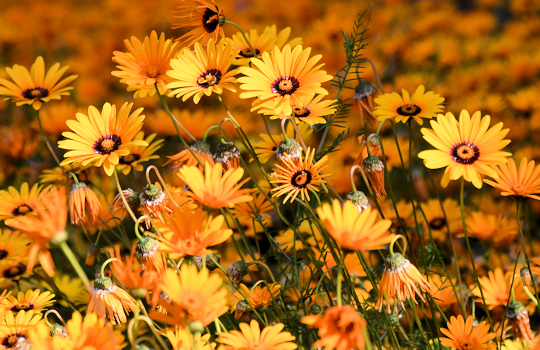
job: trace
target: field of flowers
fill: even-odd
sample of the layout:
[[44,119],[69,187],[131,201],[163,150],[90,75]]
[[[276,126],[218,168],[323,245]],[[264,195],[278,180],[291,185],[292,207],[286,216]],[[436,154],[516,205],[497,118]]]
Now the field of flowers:
[[540,349],[539,329],[540,219],[540,99],[540,1],[530,0],[310,0],[144,0],[72,1],[0,0],[0,350],[131,350],[448,349]]

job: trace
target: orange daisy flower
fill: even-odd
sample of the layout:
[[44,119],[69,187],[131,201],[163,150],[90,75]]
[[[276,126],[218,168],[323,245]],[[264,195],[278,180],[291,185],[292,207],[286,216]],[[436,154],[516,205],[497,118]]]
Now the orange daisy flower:
[[439,338],[442,345],[452,349],[465,350],[477,350],[495,348],[496,344],[490,344],[489,342],[496,337],[496,333],[489,333],[489,325],[484,321],[473,327],[473,320],[472,316],[468,316],[466,322],[461,314],[457,318],[452,316],[447,324],[448,329],[442,328],[440,330],[446,337]]
[[[486,303],[490,311],[498,306],[505,306],[511,294],[510,287],[512,276],[512,272],[503,273],[502,269],[497,268],[492,271],[489,271],[487,277],[479,277],[479,281],[481,285]],[[515,299],[525,304],[530,300],[524,289],[521,283],[514,282],[513,286]],[[481,294],[478,287],[474,284],[469,287],[473,295],[477,297],[477,301],[482,302]]]
[[298,160],[293,160],[287,155],[284,159],[282,165],[276,165],[276,176],[277,180],[272,181],[272,183],[279,185],[271,190],[276,192],[272,197],[278,197],[287,193],[283,203],[290,199],[291,204],[300,193],[302,200],[311,200],[307,189],[318,190],[314,185],[325,182],[324,178],[330,176],[330,174],[321,174],[322,170],[327,167],[322,165],[329,159],[325,156],[315,163],[313,160],[315,153],[315,149],[308,148],[304,159],[301,154]]
[[242,323],[239,326],[241,331],[233,331],[221,334],[221,337],[217,340],[221,343],[225,345],[225,350],[248,350],[252,349],[265,350],[288,350],[297,349],[298,346],[294,343],[296,338],[289,332],[282,332],[284,326],[282,323],[278,323],[272,326],[265,327],[261,332],[258,321],[252,320],[250,324]]
[[114,249],[109,249],[110,258],[116,258],[117,260],[111,262],[111,269],[115,276],[122,284],[126,288],[134,290],[142,290],[145,296],[146,294],[146,290],[151,289],[159,279],[158,273],[154,270],[147,269],[144,265],[141,264],[135,256],[136,247],[133,247],[129,256],[121,257],[119,246],[115,246]]
[[222,243],[227,240],[232,234],[232,230],[223,227],[225,221],[224,217],[220,215],[214,218],[205,214],[203,209],[199,207],[193,211],[187,208],[176,208],[172,216],[165,218],[164,222],[154,222],[156,228],[159,232],[160,236],[157,235],[153,236],[161,242],[160,250],[168,254],[175,259],[188,255],[197,256],[207,255],[213,253],[206,248]]
[[86,217],[86,213],[85,209],[87,209],[92,217],[92,221],[95,221],[102,210],[99,200],[94,192],[83,182],[77,182],[72,185],[72,189],[70,193],[69,200],[71,223],[73,224],[77,224],[82,221],[84,224]]
[[173,24],[172,30],[185,27],[196,27],[176,40],[180,41],[180,45],[185,45],[190,46],[197,42],[204,46],[212,39],[217,42],[219,36],[224,37],[224,32],[222,27],[224,24],[225,18],[223,14],[223,10],[218,7],[214,0],[212,0],[213,6],[206,1],[202,0],[190,0],[195,6],[177,6],[178,11],[173,12],[178,14],[175,18],[188,20],[183,23]]
[[124,290],[115,285],[109,277],[104,276],[95,279],[93,288],[88,306],[87,312],[90,313],[94,312],[103,317],[107,315],[113,325],[125,323],[127,322],[127,315],[131,311],[136,312],[138,308],[134,298]]
[[324,316],[316,315],[302,317],[301,322],[318,329],[319,340],[313,344],[313,348],[323,348],[329,350],[339,350],[364,349],[365,345],[363,330],[368,324],[351,305],[345,305],[341,306],[334,306],[329,308],[325,311]]
[[[280,294],[281,286],[277,283],[272,283],[267,286],[263,286],[259,285],[252,290],[243,284],[239,284],[239,291],[235,291],[234,294],[235,300],[246,302],[243,295],[248,296],[248,307],[246,310],[252,307],[256,309],[257,308],[264,307],[270,305],[275,298]],[[243,311],[237,310],[235,305],[231,310],[231,313],[235,311],[235,318],[238,319],[242,315]]]
[[165,35],[163,32],[158,39],[157,31],[152,31],[149,37],[145,37],[143,44],[136,37],[132,36],[131,41],[126,39],[124,42],[129,52],[127,53],[116,51],[114,53],[113,61],[121,65],[117,66],[120,71],[113,71],[111,75],[122,78],[120,82],[128,85],[127,91],[135,91],[134,98],[142,98],[155,95],[156,90],[154,86],[156,83],[160,94],[164,95],[167,91],[166,84],[173,80],[165,74],[171,69],[170,62],[177,52],[179,46],[177,41],[173,43],[171,39],[165,40]]
[[13,82],[0,78],[0,95],[7,96],[6,100],[11,99],[19,106],[27,104],[32,106],[35,110],[39,110],[44,102],[48,102],[51,100],[60,100],[62,95],[69,95],[69,90],[74,88],[66,86],[78,77],[77,75],[70,75],[59,82],[61,77],[70,66],[60,67],[60,62],[53,65],[45,75],[45,66],[43,58],[40,55],[33,64],[29,73],[26,67],[14,64],[13,68],[6,68],[6,71],[13,81]]
[[249,178],[239,183],[238,182],[243,177],[244,171],[242,168],[234,169],[230,169],[223,174],[223,168],[221,163],[217,163],[211,166],[209,162],[205,162],[205,166],[204,175],[202,170],[195,166],[183,166],[176,175],[191,189],[188,195],[195,200],[208,207],[217,208],[227,207],[231,208],[240,203],[252,201],[253,197],[250,195],[251,189],[240,189],[245,183],[249,181]]
[[394,312],[397,313],[397,303],[399,302],[404,309],[405,307],[403,301],[408,300],[412,300],[417,304],[415,297],[417,294],[423,302],[426,302],[420,291],[431,292],[432,288],[427,280],[423,277],[415,266],[407,259],[399,253],[395,253],[390,255],[386,258],[384,271],[380,281],[379,293],[376,308],[381,312],[385,298],[387,305],[387,312],[390,313],[390,305],[394,303]]
[[27,272],[32,270],[39,251],[39,260],[43,268],[49,276],[54,276],[54,263],[51,255],[49,251],[49,244],[52,239],[60,241],[67,239],[67,233],[64,228],[67,222],[67,216],[66,197],[64,188],[51,187],[49,191],[41,194],[39,203],[36,204],[35,211],[36,215],[32,215],[20,216],[6,221],[6,224],[25,233],[28,237],[34,241],[28,248],[28,261]]
[[334,199],[332,207],[326,202],[321,208],[317,208],[317,213],[322,221],[326,229],[333,238],[345,249],[364,251],[381,249],[384,245],[388,244],[394,239],[395,235],[387,233],[393,221],[389,220],[377,220],[379,214],[370,208],[367,208],[359,212],[358,208],[348,199],[342,207],[338,200]]
[[203,141],[196,141],[195,143],[189,146],[192,152],[190,152],[187,148],[178,153],[172,156],[168,156],[169,160],[163,165],[173,164],[173,171],[176,170],[184,165],[189,166],[199,166],[202,170],[202,166],[198,163],[197,159],[203,164],[208,161],[213,167],[214,161],[212,153],[210,151],[210,145]]
[[499,178],[492,181],[485,178],[484,182],[502,191],[501,196],[514,196],[527,197],[540,200],[540,196],[534,195],[536,193],[540,193],[540,166],[535,166],[535,161],[533,160],[527,163],[527,158],[523,158],[520,163],[519,169],[517,169],[514,160],[510,158],[507,164],[503,164],[493,167]]

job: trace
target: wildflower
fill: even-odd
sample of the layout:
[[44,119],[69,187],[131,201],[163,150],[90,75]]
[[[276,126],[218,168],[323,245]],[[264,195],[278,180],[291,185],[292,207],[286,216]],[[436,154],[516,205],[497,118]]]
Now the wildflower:
[[387,93],[376,98],[374,101],[377,105],[373,114],[380,121],[389,118],[395,118],[395,122],[401,122],[405,123],[411,118],[421,125],[424,123],[422,118],[431,119],[445,108],[442,105],[445,99],[439,95],[431,91],[425,93],[424,85],[420,85],[415,92],[410,96],[406,90],[402,90],[403,97],[395,92],[389,94]]
[[532,341],[535,336],[530,327],[529,315],[527,311],[521,302],[517,301],[514,301],[507,305],[506,316],[510,321],[512,325],[513,338],[517,339],[521,338],[528,343]]
[[[66,329],[68,336],[64,338],[60,337],[54,337],[55,349],[107,349],[115,350],[123,348],[125,339],[120,330],[115,330],[108,324],[104,318],[94,313],[87,313],[83,318],[79,312],[72,313],[72,319],[67,322]],[[112,325],[116,324],[112,320]]]
[[365,124],[366,117],[371,125],[375,125],[377,119],[374,115],[374,111],[375,107],[374,99],[378,97],[380,93],[377,88],[370,83],[366,81],[361,81],[355,88],[354,100],[356,100],[360,111],[360,124],[362,128]]
[[142,241],[139,240],[136,245],[135,252],[136,255],[146,268],[151,268],[157,271],[160,277],[164,271],[166,267],[165,258],[163,253],[159,249],[159,241],[149,236],[145,236]]
[[[486,304],[491,311],[498,306],[505,306],[511,294],[510,287],[512,276],[511,272],[504,274],[500,268],[495,268],[494,270],[488,272],[488,277],[479,277],[479,281],[482,288]],[[516,301],[527,302],[529,299],[521,283],[516,283],[516,280],[513,285],[513,287]],[[472,294],[476,297],[478,302],[482,300],[479,288],[475,285],[471,285],[470,287]]]
[[281,166],[286,166],[287,161],[293,162],[295,164],[299,164],[301,157],[301,153],[303,149],[299,142],[292,138],[284,138],[279,144],[275,151],[275,155],[279,162]]
[[[247,307],[245,311],[252,307],[256,309],[270,305],[275,298],[279,295],[281,287],[278,283],[272,283],[266,286],[257,285],[253,290],[242,284],[239,285],[239,290],[234,293],[234,298],[240,301],[245,301],[243,294],[248,297]],[[235,307],[231,310],[231,314],[235,310],[235,318],[238,319],[241,315],[243,311],[239,310]]]
[[70,150],[64,154],[65,159],[61,165],[81,162],[83,166],[91,164],[99,167],[103,165],[105,171],[110,177],[119,163],[120,157],[129,155],[130,149],[135,146],[148,146],[147,142],[143,140],[133,140],[143,124],[144,116],[139,114],[144,110],[140,108],[130,114],[133,103],[124,103],[117,114],[115,106],[105,102],[101,114],[95,106],[89,106],[88,116],[77,112],[77,121],[72,120],[68,121],[68,125],[73,132],[66,132],[62,134],[69,140],[58,141],[59,148]]
[[42,186],[38,186],[38,184],[34,184],[30,190],[28,184],[26,182],[21,185],[20,191],[10,185],[7,192],[4,190],[0,191],[0,220],[18,217],[26,215],[34,211],[35,207],[38,203],[38,200],[42,190]]
[[16,314],[21,311],[28,311],[36,313],[40,312],[44,309],[54,304],[55,300],[51,300],[56,296],[47,291],[41,293],[40,289],[30,290],[26,291],[26,293],[22,292],[18,293],[17,297],[10,295],[4,300],[0,303],[0,307],[7,309]]
[[535,166],[535,161],[533,160],[527,163],[527,158],[523,158],[520,163],[519,169],[517,169],[514,160],[510,158],[507,164],[502,164],[493,168],[499,177],[494,181],[485,179],[484,182],[502,191],[501,196],[512,196],[527,197],[540,200],[539,196],[534,195],[534,193],[540,193],[540,166]]
[[468,235],[471,237],[475,237],[497,247],[505,247],[513,241],[519,232],[519,226],[517,221],[515,218],[500,214],[494,215],[481,212],[473,212],[469,217],[466,223]]
[[[51,291],[60,291],[65,298],[73,304],[78,305],[88,305],[89,295],[88,289],[84,285],[81,279],[67,274],[65,274],[61,273],[56,273],[52,280],[54,284],[54,288],[50,285],[44,282],[44,287]],[[69,307],[68,302],[62,298],[56,302],[65,307]]]
[[363,168],[365,171],[366,175],[369,180],[376,195],[378,199],[382,195],[386,195],[386,191],[384,185],[384,165],[380,159],[373,155],[369,156],[363,160]]
[[[22,234],[18,232],[13,232],[8,229],[0,230],[0,268],[10,267],[13,266],[13,263],[18,263],[23,256],[25,251],[27,247],[31,242]],[[2,277],[0,274],[0,278]]]
[[29,338],[29,330],[37,325],[43,315],[39,313],[27,312],[23,310],[15,315],[10,312],[7,313],[0,327],[0,344],[5,349],[13,349],[17,345]]
[[215,162],[221,163],[223,167],[223,171],[226,171],[230,169],[236,169],[240,167],[240,153],[239,149],[235,146],[233,142],[224,142],[222,139],[222,142],[216,146],[216,150],[213,157]]
[[426,225],[428,226],[434,238],[440,241],[444,241],[447,236],[447,223],[450,229],[450,232],[454,237],[463,231],[462,219],[461,216],[459,203],[455,200],[447,197],[442,203],[444,210],[442,209],[438,199],[429,199],[426,203],[422,204],[422,208],[425,214],[427,221]]
[[[300,104],[296,105],[292,104],[292,110],[294,118],[297,124],[301,122],[305,122],[309,125],[320,124],[326,124],[326,120],[324,117],[335,113],[336,109],[335,104],[337,100],[327,100],[321,101],[324,97],[324,95],[307,95],[305,96],[299,96]],[[276,113],[274,109],[270,107],[267,103],[265,107],[261,107],[258,113],[265,115],[269,115],[271,119],[282,119],[287,116],[283,111]]]
[[[129,150],[130,154],[120,157],[119,162],[116,168],[125,175],[129,174],[132,169],[139,171],[143,171],[143,166],[141,163],[154,159],[159,159],[161,156],[153,154],[162,147],[163,139],[152,143],[157,134],[150,134],[144,141],[149,145],[145,146],[134,146]],[[144,139],[144,132],[139,132],[133,140],[136,142]]]
[[172,68],[170,66],[170,61],[176,54],[179,46],[177,42],[173,43],[171,39],[165,40],[165,34],[163,33],[158,37],[156,31],[152,31],[149,37],[145,37],[143,44],[136,37],[132,36],[130,40],[123,40],[129,52],[129,53],[114,51],[113,62],[120,64],[117,67],[120,71],[113,71],[111,75],[121,78],[120,82],[128,85],[127,91],[135,91],[134,98],[142,98],[155,95],[155,83],[161,95],[165,94],[167,90],[166,86],[171,80],[165,73]]
[[380,311],[382,310],[384,298],[387,300],[387,312],[390,313],[390,304],[394,302],[394,312],[397,312],[397,303],[399,302],[404,309],[405,307],[403,301],[412,300],[417,304],[415,299],[415,295],[419,296],[421,300],[426,302],[420,291],[431,292],[431,287],[428,281],[423,277],[415,266],[407,259],[399,253],[395,253],[390,255],[386,258],[384,271],[380,281],[379,294],[376,308]]
[[164,303],[163,305],[169,315],[155,315],[154,319],[171,324],[186,326],[186,322],[200,322],[205,326],[214,321],[214,319],[225,313],[227,309],[227,302],[226,298],[227,292],[226,288],[221,288],[223,281],[218,275],[210,275],[207,269],[198,270],[196,266],[188,266],[184,264],[180,269],[178,276],[175,271],[171,269],[167,270],[161,286],[162,291],[171,298],[171,303]]
[[218,340],[220,343],[225,345],[225,350],[232,350],[236,349],[241,350],[255,349],[262,350],[290,350],[298,348],[294,342],[296,338],[288,332],[282,332],[284,326],[282,323],[278,323],[272,326],[265,327],[261,332],[259,324],[256,320],[251,320],[250,324],[242,323],[239,326],[241,331],[234,330],[226,333],[222,333],[220,338]]
[[176,259],[187,255],[200,256],[212,253],[207,248],[221,243],[227,240],[232,234],[232,230],[223,227],[225,221],[224,217],[220,215],[214,218],[205,214],[202,208],[199,207],[193,211],[189,209],[176,209],[173,214],[162,222],[155,222],[156,227],[162,237],[156,236],[160,243],[160,250],[164,252],[169,253],[172,258]]
[[364,251],[381,249],[384,245],[389,243],[394,239],[395,235],[387,233],[391,225],[391,220],[379,220],[376,222],[377,216],[377,212],[368,207],[360,212],[357,207],[348,199],[342,207],[338,200],[334,199],[332,207],[327,202],[321,207],[317,209],[317,213],[329,233],[338,243],[342,247],[346,249]]
[[199,350],[212,350],[216,348],[216,343],[210,343],[210,334],[206,334],[202,336],[200,333],[192,334],[185,329],[175,329],[174,331],[170,329],[165,331],[165,335],[170,342],[174,350],[190,350],[194,349]]
[[171,83],[167,84],[167,88],[172,90],[169,96],[182,97],[183,102],[193,96],[193,102],[197,105],[203,95],[209,96],[214,92],[221,95],[224,89],[236,92],[234,85],[237,82],[234,76],[238,74],[238,69],[228,70],[232,63],[231,51],[232,47],[223,40],[216,44],[211,38],[205,51],[199,42],[195,42],[195,53],[187,48],[174,59],[170,62],[172,70],[167,71],[167,75],[174,79]]
[[425,128],[421,129],[424,139],[438,149],[423,151],[417,155],[424,160],[424,165],[430,169],[435,169],[446,167],[441,183],[442,187],[446,187],[450,180],[456,180],[463,176],[466,181],[472,182],[477,189],[482,187],[481,173],[497,179],[499,174],[488,166],[493,165],[498,165],[506,162],[511,153],[501,151],[511,140],[503,140],[509,130],[502,130],[503,123],[499,123],[488,130],[491,118],[487,115],[482,118],[479,110],[471,118],[467,110],[462,110],[458,122],[452,113],[438,115],[437,121],[431,121],[432,130]]
[[206,1],[202,0],[190,0],[196,6],[178,6],[175,13],[179,14],[174,18],[186,19],[186,22],[173,24],[173,29],[188,27],[195,27],[189,32],[177,39],[181,45],[185,45],[190,46],[197,42],[205,46],[210,40],[217,41],[219,36],[224,37],[224,32],[222,27],[224,24],[225,18],[223,14],[223,10],[218,7],[214,0],[212,0],[213,6]]
[[165,193],[158,186],[151,184],[147,184],[144,188],[139,197],[144,213],[148,217],[144,220],[148,229],[151,225],[149,217],[157,218],[163,222],[164,220],[163,214],[171,215],[173,211],[167,205],[165,201]]
[[477,350],[495,348],[496,344],[488,343],[497,336],[493,333],[489,333],[489,325],[484,321],[473,327],[473,320],[472,316],[468,316],[466,322],[461,314],[457,317],[451,316],[450,320],[447,324],[448,329],[442,328],[440,330],[446,337],[439,338],[442,345],[452,349],[465,350]]
[[136,312],[138,308],[134,298],[124,290],[116,286],[109,277],[102,276],[95,279],[94,284],[87,311],[89,313],[96,312],[99,316],[104,317],[107,315],[113,325],[126,323],[127,319],[126,315],[131,311]]
[[[27,269],[27,266],[21,262],[15,262],[13,261],[1,266],[0,271],[0,276],[3,278],[13,280],[19,280],[24,275],[28,275],[32,273],[32,269]],[[27,260],[23,259],[22,261]]]
[[27,270],[32,271],[37,256],[39,251],[39,260],[43,268],[49,276],[54,276],[54,264],[49,249],[49,243],[52,241],[59,243],[67,239],[67,233],[65,229],[67,218],[66,197],[64,187],[59,190],[55,187],[51,187],[49,191],[41,194],[40,201],[36,204],[35,209],[36,215],[30,215],[22,216],[6,221],[7,225],[24,232],[34,242],[28,248],[28,263]]
[[116,248],[108,250],[111,258],[116,258],[117,260],[111,262],[111,269],[115,276],[122,284],[125,287],[132,290],[132,294],[133,296],[133,290],[142,291],[143,296],[146,296],[146,292],[153,287],[160,277],[156,271],[145,268],[145,266],[140,263],[135,256],[135,249],[132,250],[129,256],[121,257],[119,245],[114,247]]
[[69,200],[71,223],[76,224],[86,221],[86,213],[85,209],[88,209],[93,222],[96,220],[102,209],[101,205],[95,193],[83,182],[77,182],[72,185],[72,189],[70,193]]
[[[278,33],[275,25],[265,27],[265,28],[262,34],[258,34],[257,30],[253,29],[246,33],[244,33],[255,53],[252,52],[242,33],[239,32],[233,35],[231,39],[233,43],[233,51],[237,53],[233,64],[238,65],[246,66],[250,63],[250,59],[255,56],[259,56],[265,52],[270,52],[276,45],[280,48],[285,45],[290,35],[291,31],[290,27],[285,28]],[[302,44],[302,38],[296,38],[291,40],[288,44],[292,47]]]
[[211,166],[214,166],[214,161],[213,156],[210,152],[210,145],[204,141],[197,141],[190,146],[190,150],[185,149],[177,154],[169,157],[168,156],[169,160],[163,165],[167,165],[173,162],[173,170],[182,167],[183,165],[190,166],[199,166],[202,170],[202,167],[199,161],[203,164],[208,161]]
[[74,88],[66,86],[77,78],[77,75],[70,75],[59,82],[61,77],[69,67],[68,66],[60,68],[60,63],[54,64],[45,75],[45,66],[43,58],[40,55],[33,64],[29,73],[26,67],[15,65],[11,68],[6,68],[6,71],[14,83],[4,79],[0,79],[0,95],[4,95],[6,100],[10,99],[15,102],[19,106],[27,104],[32,106],[35,110],[39,110],[44,102],[48,102],[51,100],[59,100],[64,95],[69,95],[69,90]]
[[246,76],[238,78],[238,82],[243,84],[239,87],[246,91],[240,94],[241,98],[259,97],[252,109],[258,109],[262,107],[274,110],[274,113],[290,116],[293,112],[293,106],[303,107],[302,97],[310,96],[314,94],[327,95],[327,90],[320,87],[322,83],[331,80],[332,76],[321,70],[322,65],[315,66],[322,56],[317,55],[309,59],[311,48],[303,49],[301,45],[291,49],[291,45],[287,45],[281,50],[275,46],[270,57],[268,52],[262,53],[262,60],[254,57],[251,61],[256,68],[246,67],[240,67],[240,72]]
[[113,202],[111,206],[111,210],[113,214],[122,213],[122,220],[127,214],[127,210],[124,205],[122,195],[126,200],[131,210],[134,212],[137,210],[141,203],[140,198],[140,193],[136,192],[129,188],[128,189],[122,190],[122,194],[117,194],[113,200]]
[[313,344],[313,348],[324,348],[328,350],[333,350],[364,349],[365,343],[363,330],[367,325],[366,321],[357,313],[351,305],[345,305],[341,306],[334,306],[327,309],[323,316],[318,315],[302,317],[301,322],[318,329],[319,340]]
[[178,173],[177,176],[186,183],[190,190],[189,196],[202,204],[213,208],[232,207],[239,203],[248,202],[253,200],[250,189],[239,189],[250,179],[246,179],[238,184],[238,181],[243,177],[244,171],[242,168],[234,169],[230,169],[223,174],[223,166],[219,163],[212,165],[206,161],[204,172],[195,166],[183,166]]
[[315,185],[325,182],[324,178],[331,174],[320,174],[326,167],[322,165],[329,159],[326,155],[314,164],[313,160],[315,153],[315,149],[308,149],[303,160],[301,154],[297,164],[287,156],[283,165],[276,165],[277,169],[276,179],[272,183],[279,185],[271,190],[276,192],[272,197],[278,197],[287,193],[283,203],[290,199],[291,203],[300,193],[302,200],[310,200],[308,189],[317,190]]
[[43,128],[47,134],[53,135],[57,138],[64,132],[69,130],[66,124],[67,120],[73,119],[73,116],[77,113],[78,109],[76,104],[69,102],[57,102],[46,107],[46,109],[40,111],[40,117],[42,124]]

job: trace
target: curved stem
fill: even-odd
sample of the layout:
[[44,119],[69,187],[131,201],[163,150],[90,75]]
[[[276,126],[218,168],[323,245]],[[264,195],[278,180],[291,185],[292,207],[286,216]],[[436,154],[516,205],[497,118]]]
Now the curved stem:
[[61,316],[59,312],[53,309],[50,309],[45,313],[43,317],[48,325],[51,326],[53,325],[51,324],[50,324],[47,318],[48,314],[50,313],[54,313],[60,320],[65,327],[66,323],[62,316]]
[[301,144],[305,151],[307,151],[307,147],[299,130],[296,124],[296,123],[291,116],[286,116],[282,119],[281,123],[281,126],[282,132],[286,140],[288,138],[285,129],[285,125],[287,120],[290,120],[297,134]]
[[146,219],[151,219],[149,216],[143,215],[136,220],[135,225],[135,233],[140,242],[144,241],[143,237],[141,235],[139,230],[139,226],[141,222],[142,221]]
[[350,180],[353,192],[354,193],[358,192],[357,191],[356,184],[355,186],[354,176],[353,176],[356,169],[361,169],[361,166],[359,165],[354,165],[350,170]]
[[73,172],[71,172],[67,173],[68,177],[71,176],[76,184],[80,183],[79,182],[78,178],[77,177]]
[[377,83],[378,84],[380,88],[382,93],[385,93],[385,91],[382,84],[378,73],[373,62],[369,59],[365,58],[363,60],[369,63],[371,66],[373,70]]
[[132,218],[136,223],[137,219],[131,208],[128,203],[123,193],[123,191],[119,182],[119,181],[116,168],[114,170],[114,174],[117,187],[118,190],[123,203],[126,209]]
[[101,270],[101,277],[104,277],[105,275],[104,273],[106,265],[113,261],[117,261],[119,259],[115,258],[111,258],[107,259],[102,265],[101,268],[100,272]]
[[213,129],[215,129],[219,127],[216,125],[212,125],[214,126],[209,127],[206,131],[203,137],[202,141],[205,142],[206,142],[208,136],[210,131]]
[[156,175],[159,179],[161,184],[162,184],[163,188],[175,206],[178,208],[180,207],[176,201],[175,201],[166,184],[164,180],[159,171],[155,165],[150,165],[146,170],[146,176],[148,184],[151,184],[150,177],[149,175],[151,170],[155,170],[154,171]]
[[247,38],[244,32],[240,26],[234,22],[227,20],[225,20],[225,23],[230,24],[236,27],[241,33],[244,39],[248,45],[250,49],[252,54],[253,54],[253,58],[257,58],[257,53],[253,48],[250,42]]
[[397,240],[401,239],[403,243],[403,247],[400,247],[403,255],[405,254],[407,247],[407,241],[403,235],[399,234],[397,235],[396,235],[392,241],[389,246],[389,252],[391,256],[394,256],[393,247]]

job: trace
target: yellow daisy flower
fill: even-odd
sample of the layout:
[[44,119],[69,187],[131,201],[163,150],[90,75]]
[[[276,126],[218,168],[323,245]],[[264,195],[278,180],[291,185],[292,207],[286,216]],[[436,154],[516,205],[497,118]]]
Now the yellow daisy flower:
[[298,347],[294,342],[296,338],[290,332],[282,332],[284,326],[281,322],[274,325],[265,327],[261,332],[259,324],[256,320],[251,320],[251,324],[241,323],[239,326],[241,331],[234,330],[226,333],[222,333],[219,342],[225,345],[225,350],[242,349],[276,350],[292,350]]
[[440,330],[446,337],[439,338],[441,345],[454,349],[480,350],[485,349],[496,348],[496,344],[490,342],[497,334],[489,332],[490,328],[486,321],[480,322],[477,326],[473,326],[474,321],[472,316],[468,316],[466,322],[460,314],[457,318],[452,316],[447,324],[448,329],[440,328]]
[[133,147],[129,149],[130,154],[120,157],[119,164],[115,167],[125,175],[129,174],[131,170],[142,171],[144,170],[142,163],[154,159],[159,159],[161,156],[153,154],[162,147],[163,139],[152,142],[157,135],[155,133],[150,135],[144,140],[144,132],[140,131],[133,140],[136,142],[143,140],[147,143],[147,146],[134,145]]
[[26,291],[26,293],[22,292],[18,293],[17,297],[11,295],[7,297],[7,299],[0,303],[0,307],[7,309],[16,314],[22,311],[30,311],[37,313],[41,312],[43,309],[48,307],[54,304],[55,300],[52,299],[56,296],[47,291],[41,293],[40,289],[30,290]]
[[511,142],[504,139],[509,130],[507,129],[502,130],[503,124],[499,123],[489,129],[491,119],[488,115],[481,117],[480,111],[475,112],[471,118],[468,111],[462,109],[458,122],[451,112],[445,115],[439,114],[436,121],[431,121],[432,129],[422,128],[421,131],[425,140],[438,149],[419,152],[418,157],[424,160],[424,165],[430,169],[436,169],[446,167],[441,183],[442,187],[446,187],[450,180],[457,180],[463,176],[466,181],[472,182],[475,187],[482,188],[481,173],[497,179],[499,174],[490,166],[506,163],[511,153],[500,151]]
[[395,92],[391,93],[387,93],[376,98],[374,101],[377,105],[373,114],[380,121],[389,118],[395,118],[395,122],[406,122],[412,117],[418,124],[423,125],[422,118],[431,119],[445,108],[442,105],[445,99],[439,95],[431,91],[425,93],[425,87],[421,84],[411,96],[406,90],[402,90],[402,96]]
[[[324,117],[335,113],[336,109],[335,104],[336,100],[326,100],[322,101],[323,95],[312,95],[310,96],[305,96],[299,97],[300,105],[293,105],[292,108],[293,113],[296,123],[304,122],[310,125],[317,124],[326,124],[326,120]],[[265,107],[261,107],[258,113],[266,115],[270,115],[270,119],[282,119],[286,116],[281,110],[281,113],[275,113],[274,109],[268,108],[268,103]]]
[[502,191],[501,196],[516,196],[534,198],[532,199],[540,200],[540,196],[534,195],[540,193],[540,166],[535,166],[535,161],[533,160],[527,163],[527,158],[523,158],[520,163],[519,169],[517,169],[516,164],[513,159],[510,158],[507,164],[492,167],[499,176],[499,178],[494,181],[485,179],[484,182]]
[[43,187],[35,183],[30,190],[28,184],[26,182],[21,185],[20,191],[10,185],[7,191],[4,190],[0,191],[0,220],[26,215],[34,211]]
[[15,315],[10,312],[7,313],[1,325],[0,323],[0,344],[5,349],[13,348],[17,345],[29,338],[28,332],[32,328],[40,321],[42,314],[38,313],[38,314],[31,312],[21,311]]
[[196,6],[177,6],[178,11],[173,12],[179,14],[174,18],[182,19],[186,19],[186,22],[173,24],[172,30],[185,27],[194,27],[194,29],[177,39],[181,45],[191,46],[195,43],[199,43],[204,46],[211,40],[216,42],[219,36],[224,37],[224,32],[222,27],[224,24],[225,18],[223,14],[223,10],[218,7],[214,0],[212,0],[213,5],[203,0],[190,0]]
[[64,154],[65,159],[61,165],[81,162],[83,166],[91,164],[99,167],[103,165],[105,171],[110,177],[120,162],[120,157],[130,155],[130,148],[136,146],[149,146],[145,140],[133,140],[141,128],[144,120],[144,115],[140,115],[143,109],[142,107],[130,114],[133,103],[124,103],[117,114],[115,105],[105,103],[101,112],[95,106],[90,106],[88,110],[88,116],[82,113],[76,113],[77,120],[68,120],[68,125],[73,132],[66,132],[62,135],[69,139],[58,142],[59,148],[70,150]]
[[39,56],[31,67],[30,72],[24,67],[19,65],[15,65],[11,68],[6,68],[6,71],[13,81],[13,82],[0,78],[0,95],[6,96],[5,100],[11,99],[19,106],[27,104],[32,106],[35,110],[39,110],[44,102],[48,102],[51,100],[60,100],[62,95],[69,95],[69,90],[74,88],[66,86],[78,77],[77,75],[71,75],[58,82],[69,66],[60,68],[59,62],[52,66],[45,75],[45,66],[43,58]]

